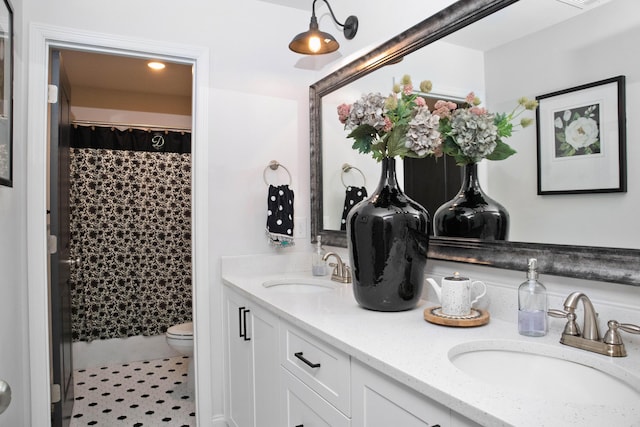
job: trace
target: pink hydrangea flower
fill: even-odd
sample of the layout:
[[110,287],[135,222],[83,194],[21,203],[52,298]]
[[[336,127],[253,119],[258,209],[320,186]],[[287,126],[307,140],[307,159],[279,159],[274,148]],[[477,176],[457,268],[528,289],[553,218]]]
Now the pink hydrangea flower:
[[342,104],[337,107],[337,108],[339,119],[339,121],[343,124],[345,124],[349,116],[351,108],[351,104]]
[[472,106],[469,110],[472,114],[479,115],[485,115],[489,112],[485,109],[487,108],[475,106],[473,108]]
[[424,98],[420,97],[417,97],[415,100],[415,102],[416,106],[421,107],[422,107],[426,106],[426,102]]
[[391,131],[393,128],[393,122],[387,117],[385,117],[384,120],[385,123],[382,129],[382,131],[387,132]]
[[413,88],[412,84],[407,84],[403,86],[403,93],[408,96],[412,94],[413,90]]
[[434,106],[434,114],[435,114],[442,118],[448,118],[451,116],[451,112],[457,108],[457,104],[450,101],[438,100]]
[[476,97],[474,93],[475,92],[471,92],[466,96],[465,101],[466,103],[470,105],[473,105],[476,98]]

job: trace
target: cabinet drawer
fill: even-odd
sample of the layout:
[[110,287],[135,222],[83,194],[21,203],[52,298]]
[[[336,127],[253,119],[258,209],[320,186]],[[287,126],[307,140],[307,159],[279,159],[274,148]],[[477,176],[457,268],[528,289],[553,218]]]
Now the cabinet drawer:
[[282,425],[286,427],[349,427],[351,423],[349,419],[285,369],[281,367],[282,400],[285,404],[284,421]]
[[350,360],[348,355],[310,336],[299,329],[283,322],[280,330],[281,342],[281,361],[282,365],[323,398],[348,416],[350,416]]

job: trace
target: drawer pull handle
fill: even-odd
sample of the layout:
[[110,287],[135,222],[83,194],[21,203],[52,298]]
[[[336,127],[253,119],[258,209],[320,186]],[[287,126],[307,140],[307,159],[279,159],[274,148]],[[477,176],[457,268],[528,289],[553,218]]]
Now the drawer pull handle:
[[250,341],[251,339],[247,334],[247,313],[251,312],[250,311],[249,309],[245,309],[243,313],[243,337],[245,341]]
[[243,312],[245,309],[245,307],[239,307],[238,310],[238,317],[239,337],[242,338],[246,335],[243,332]]
[[318,368],[321,366],[320,363],[313,363],[308,360],[304,357],[303,356],[303,352],[296,352],[298,353],[294,353],[294,356],[303,362],[307,365],[312,368]]
[[298,424],[300,425],[296,425],[295,427],[304,427],[304,425],[302,424]]

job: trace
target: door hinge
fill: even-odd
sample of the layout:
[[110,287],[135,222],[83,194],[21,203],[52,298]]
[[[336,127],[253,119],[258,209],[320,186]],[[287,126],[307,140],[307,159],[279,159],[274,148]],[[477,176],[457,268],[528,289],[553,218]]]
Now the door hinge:
[[51,389],[51,403],[53,404],[57,403],[61,401],[61,388],[59,384],[52,384]]
[[57,236],[55,235],[49,235],[47,239],[47,247],[49,254],[55,254],[57,251]]
[[48,85],[47,98],[47,102],[51,104],[54,104],[58,102],[58,87],[55,85]]

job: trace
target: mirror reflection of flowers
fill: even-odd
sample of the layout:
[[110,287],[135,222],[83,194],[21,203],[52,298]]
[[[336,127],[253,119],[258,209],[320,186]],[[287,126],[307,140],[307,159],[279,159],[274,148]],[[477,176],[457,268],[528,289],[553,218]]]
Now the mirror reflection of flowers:
[[517,152],[503,141],[511,136],[514,129],[518,127],[527,127],[533,123],[533,118],[522,117],[519,121],[515,121],[524,111],[537,109],[537,101],[522,97],[518,100],[518,104],[509,114],[503,113],[489,113],[484,107],[480,107],[481,101],[472,91],[466,98],[463,107],[458,107],[454,102],[440,101],[436,102],[434,114],[440,115],[440,131],[443,137],[443,152],[447,155],[454,157],[458,165],[477,163],[483,159],[494,160],[504,160]]
[[555,118],[554,123],[556,130],[555,134],[556,146],[556,157],[566,157],[578,155],[584,155],[600,153],[599,122],[599,104],[589,106],[571,109],[554,113]]
[[433,111],[429,110],[422,95],[431,92],[432,86],[431,81],[423,81],[420,85],[420,93],[414,92],[410,77],[406,75],[402,78],[402,85],[395,85],[393,94],[386,98],[379,94],[367,94],[351,105],[343,104],[338,107],[339,119],[350,132],[349,137],[354,139],[353,148],[362,153],[371,153],[378,161],[385,157],[415,157],[419,158],[431,155],[438,157],[444,154],[454,157],[458,165],[476,163],[485,158],[492,160],[503,160],[514,154],[514,150],[502,140],[510,137],[515,127],[526,127],[533,123],[533,119],[523,117],[515,124],[516,119],[526,110],[534,110],[538,105],[537,101],[523,97],[518,100],[518,105],[509,113],[490,113],[480,105],[480,101],[472,92],[467,96],[464,105],[460,107],[454,102],[441,100],[437,101]]

